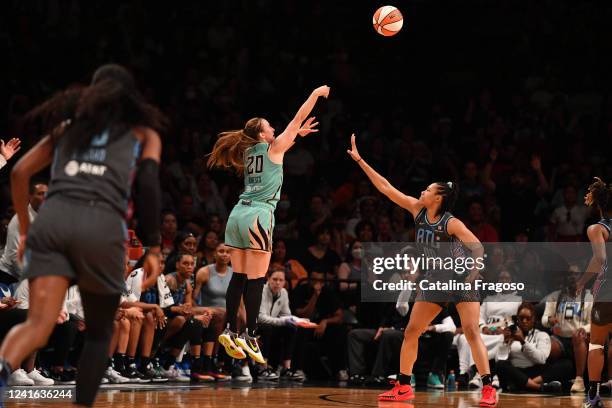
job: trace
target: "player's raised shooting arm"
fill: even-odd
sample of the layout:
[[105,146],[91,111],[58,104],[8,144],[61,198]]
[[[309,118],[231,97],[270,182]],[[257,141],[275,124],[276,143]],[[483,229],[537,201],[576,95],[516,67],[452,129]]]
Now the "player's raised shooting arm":
[[301,127],[303,122],[307,119],[315,105],[319,97],[328,97],[330,88],[327,86],[322,86],[315,89],[308,98],[302,105],[294,117],[283,132],[277,137],[271,145],[269,152],[270,158],[273,162],[282,162],[282,157],[287,150],[292,146],[297,135]]
[[357,163],[379,191],[401,207],[409,211],[415,218],[422,207],[419,203],[419,200],[403,193],[390,184],[388,180],[377,172],[363,160],[357,149],[355,141],[355,136],[354,133],[351,137],[351,150],[346,150],[349,154]]

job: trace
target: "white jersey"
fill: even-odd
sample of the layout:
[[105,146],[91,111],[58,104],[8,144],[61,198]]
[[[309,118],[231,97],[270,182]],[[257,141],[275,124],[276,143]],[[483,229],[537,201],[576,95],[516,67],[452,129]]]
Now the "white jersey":
[[136,302],[140,301],[142,290],[142,283],[144,279],[144,268],[139,268],[134,270],[133,270],[127,278],[126,281],[127,292],[123,295],[122,294],[121,302]]

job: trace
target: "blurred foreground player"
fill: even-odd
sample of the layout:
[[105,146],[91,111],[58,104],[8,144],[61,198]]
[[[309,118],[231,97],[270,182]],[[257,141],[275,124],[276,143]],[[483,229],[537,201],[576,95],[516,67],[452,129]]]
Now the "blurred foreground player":
[[[165,122],[163,115],[154,107],[146,103],[129,72],[118,65],[105,65],[97,70],[90,85],[83,88],[66,90],[36,108],[30,115],[42,121],[46,136],[16,164],[11,174],[12,196],[20,227],[19,257],[25,257],[24,278],[29,279],[30,303],[27,321],[13,328],[4,340],[0,349],[0,380],[4,385],[12,367],[19,367],[25,357],[45,345],[57,319],[67,288],[76,281],[80,289],[86,324],[85,343],[78,369],[76,389],[76,404],[83,406],[92,406],[107,363],[107,353],[113,330],[113,320],[124,288],[124,243],[127,238],[125,218],[128,213],[131,185],[135,181],[140,230],[138,235],[151,254],[159,254],[160,191],[158,181],[161,141],[156,129],[162,128]],[[27,212],[27,203],[29,178],[51,164],[52,174],[47,198],[31,228]],[[153,270],[159,269],[159,260],[154,256],[149,256],[144,266]]]

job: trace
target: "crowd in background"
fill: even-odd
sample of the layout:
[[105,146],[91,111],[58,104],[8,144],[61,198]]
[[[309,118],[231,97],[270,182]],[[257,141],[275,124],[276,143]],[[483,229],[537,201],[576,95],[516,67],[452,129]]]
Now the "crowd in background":
[[[397,369],[401,333],[409,315],[409,300],[392,304],[360,304],[357,280],[361,266],[361,245],[366,242],[413,242],[415,226],[409,214],[380,195],[345,153],[353,131],[365,159],[401,191],[416,197],[429,182],[450,180],[459,183],[460,195],[455,212],[482,242],[586,241],[585,228],[599,217],[582,204],[586,188],[594,174],[611,181],[612,107],[610,100],[610,54],[604,39],[609,35],[612,6],[589,1],[524,2],[524,8],[476,1],[460,5],[417,2],[403,9],[407,24],[398,38],[382,39],[368,25],[370,8],[346,2],[241,2],[237,4],[186,2],[174,8],[144,2],[91,4],[57,1],[10,2],[11,13],[0,15],[0,36],[10,38],[5,67],[11,80],[3,83],[1,135],[20,137],[27,149],[38,139],[37,128],[23,114],[62,86],[89,80],[82,75],[102,63],[117,61],[131,68],[149,96],[170,116],[172,125],[164,137],[161,179],[163,197],[161,229],[166,275],[178,273],[169,286],[175,294],[184,281],[192,281],[193,305],[208,309],[199,314],[187,309],[176,310],[172,318],[200,316],[202,329],[202,380],[224,379],[205,356],[220,366],[212,340],[223,319],[223,287],[231,270],[223,244],[224,225],[243,185],[241,179],[228,172],[208,171],[204,164],[219,131],[240,128],[251,116],[264,116],[280,130],[312,84],[323,82],[333,87],[329,101],[316,112],[322,131],[299,141],[285,156],[283,193],[275,214],[274,247],[268,287],[271,309],[262,311],[262,338],[269,365],[260,378],[334,377],[358,383],[380,383]],[[483,332],[491,359],[506,355],[497,369],[502,387],[557,390],[557,381],[580,390],[588,332],[588,299],[567,291],[554,294],[535,308],[505,298],[483,303]],[[440,387],[451,368],[467,382],[478,383],[458,320],[441,315],[423,336],[422,370],[429,386]],[[525,261],[499,252],[489,276],[491,280],[513,280],[525,272]],[[13,216],[6,169],[1,171],[0,215],[6,228]],[[176,358],[194,331],[181,328],[166,352]],[[164,360],[160,371],[148,373],[148,380],[185,377]],[[119,376],[133,380],[138,374],[128,369],[133,361],[120,356]],[[333,26],[340,15],[344,30],[304,29],[305,21],[317,21],[317,27]],[[457,356],[440,361],[426,349],[457,349]],[[316,329],[297,328],[297,317],[307,318],[320,324]],[[515,348],[522,332],[537,353]],[[243,363],[234,377],[248,380],[251,374]],[[321,357],[313,367],[304,356],[315,350]],[[151,349],[137,357],[138,339],[131,357],[152,359]],[[58,363],[54,362],[56,381],[66,379]],[[192,257],[193,267],[179,266],[186,258]],[[184,293],[175,299],[178,306],[185,303]],[[571,306],[574,314],[566,320],[565,310]],[[281,341],[281,347],[269,346],[270,341]],[[366,353],[374,344],[378,353]]]

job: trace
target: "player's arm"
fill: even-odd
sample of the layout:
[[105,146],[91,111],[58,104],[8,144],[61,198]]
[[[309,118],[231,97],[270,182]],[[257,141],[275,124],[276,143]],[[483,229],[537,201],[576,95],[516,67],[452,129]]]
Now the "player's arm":
[[[308,117],[319,97],[323,97],[327,98],[329,94],[330,88],[325,85],[315,89],[299,109],[295,116],[287,126],[285,130],[277,137],[271,145],[269,151],[269,156],[272,161],[276,163],[282,163],[283,155],[293,144],[296,137],[302,126],[302,124]],[[312,126],[313,117],[309,125]]]
[[184,304],[190,306],[194,305],[193,304],[193,300],[192,298],[193,294],[193,290],[190,282],[188,280],[187,283],[185,293],[185,297]]
[[419,200],[413,197],[404,194],[389,183],[389,181],[378,173],[362,159],[357,149],[355,141],[355,137],[354,133],[351,137],[351,150],[347,150],[348,154],[355,160],[377,189],[395,203],[401,207],[407,210],[415,217],[423,206],[419,204]]
[[602,266],[606,260],[606,250],[605,246],[606,240],[605,233],[606,231],[604,227],[598,224],[593,224],[587,228],[587,234],[591,244],[593,255],[589,263],[585,272],[577,283],[577,287],[581,289],[597,274],[601,271]]
[[200,293],[203,286],[206,285],[209,279],[209,270],[208,266],[204,266],[196,273],[195,286],[195,288],[193,292],[193,300],[195,304],[196,302],[195,296]]
[[159,182],[159,166],[162,146],[160,137],[157,132],[149,128],[141,128],[134,128],[134,132],[143,144],[143,148],[137,170],[135,188],[136,186],[136,195],[135,202],[139,220],[137,234],[144,246],[149,247],[152,254],[156,254],[160,253],[160,241],[159,222],[161,211],[161,192]]
[[[452,218],[448,220],[447,229],[449,235],[456,237],[471,251],[471,257],[475,259],[479,258],[484,260],[484,247],[477,237],[467,228],[463,222],[456,218]],[[476,268],[470,272],[470,274],[467,278],[467,282],[472,282],[479,276],[481,271]]]

